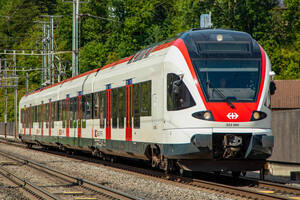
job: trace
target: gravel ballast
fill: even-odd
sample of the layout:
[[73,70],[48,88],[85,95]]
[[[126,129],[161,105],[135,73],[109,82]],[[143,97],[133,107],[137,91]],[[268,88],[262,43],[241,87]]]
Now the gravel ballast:
[[[71,175],[86,179],[106,186],[129,194],[144,199],[208,199],[212,200],[217,199],[222,199],[226,200],[233,199],[222,195],[209,192],[204,190],[187,188],[183,186],[181,187],[173,184],[145,178],[129,173],[121,172],[105,166],[97,165],[82,161],[52,155],[37,151],[1,144],[0,149],[24,157],[28,158],[47,165],[52,168],[63,171]],[[13,169],[18,170],[18,167]],[[25,173],[22,171],[18,173]]]

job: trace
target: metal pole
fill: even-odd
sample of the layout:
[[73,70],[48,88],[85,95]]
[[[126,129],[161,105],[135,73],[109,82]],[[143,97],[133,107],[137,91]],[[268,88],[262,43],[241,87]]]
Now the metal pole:
[[4,68],[5,72],[4,70],[5,84],[4,82],[5,86],[4,85],[5,89],[5,109],[4,120],[5,124],[4,122],[5,126],[5,139],[7,135],[7,70],[6,66],[7,68],[6,58],[4,61]]
[[50,39],[50,28],[48,24],[47,27],[47,50],[46,48],[47,56],[46,54],[47,62],[47,66],[46,64],[47,70],[47,82],[50,81],[51,77],[51,73],[50,64],[51,64],[50,61],[51,63],[50,59],[51,59],[49,55],[50,43],[49,45]]
[[[14,105],[15,109],[15,138],[17,138],[18,123],[17,112],[18,107],[17,106],[17,78],[15,80],[14,94],[16,95],[14,95],[15,97]],[[16,58],[16,51],[14,51],[13,59],[14,65],[14,69],[15,69],[14,73],[15,77],[16,77],[17,77],[16,73],[16,65],[17,67]]]
[[50,16],[50,20],[51,32],[50,36],[51,38],[50,42],[51,48],[51,71],[50,69],[51,73],[51,84],[52,84],[56,81],[54,80],[55,76],[55,72],[54,59],[54,16]]
[[[17,98],[17,87],[16,85],[14,91],[15,95],[14,93],[15,99],[15,103],[14,101],[15,107],[15,138],[17,138],[17,137],[18,133],[17,135],[18,125],[18,115],[17,117],[18,114],[17,109],[18,111]],[[16,81],[17,83],[17,80]]]
[[79,11],[79,0],[74,0],[73,3],[73,33],[72,44],[73,42],[72,49],[72,76],[74,76],[78,75],[79,69],[78,49],[78,31]]
[[42,61],[42,85],[45,81],[45,69],[46,63],[45,54],[46,38],[46,25],[47,24],[43,23],[43,35],[42,46],[43,50]]

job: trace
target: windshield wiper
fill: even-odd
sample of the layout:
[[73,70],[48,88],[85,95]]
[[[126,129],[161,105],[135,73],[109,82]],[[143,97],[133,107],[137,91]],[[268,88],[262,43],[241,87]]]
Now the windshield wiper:
[[212,85],[208,80],[206,83],[210,88],[211,88],[216,91],[217,91],[218,94],[229,104],[230,108],[235,108],[235,107],[229,98],[228,98],[217,88],[213,86]]

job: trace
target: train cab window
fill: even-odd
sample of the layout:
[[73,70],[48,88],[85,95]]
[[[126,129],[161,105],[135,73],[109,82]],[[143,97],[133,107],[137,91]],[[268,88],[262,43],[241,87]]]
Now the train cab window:
[[124,124],[125,112],[125,87],[121,87],[123,88],[119,88],[118,93],[118,110],[119,116],[118,114],[119,122],[119,128],[124,128]]
[[133,87],[133,95],[134,101],[133,108],[134,106],[133,112],[134,118],[133,122],[134,120],[134,128],[140,128],[140,118],[141,102],[141,84],[134,84]]
[[117,123],[118,115],[118,88],[114,89],[112,89],[112,128],[117,128],[118,122]]
[[100,108],[99,112],[100,122],[100,128],[104,128],[104,124],[105,112],[105,92],[100,92],[99,96],[100,102]]
[[170,72],[167,76],[167,109],[168,111],[172,111],[184,109],[191,107],[195,105],[195,102],[189,91],[186,86],[182,79],[177,75]]
[[151,116],[151,81],[148,81],[141,83],[141,100],[142,98],[141,107],[141,116]]

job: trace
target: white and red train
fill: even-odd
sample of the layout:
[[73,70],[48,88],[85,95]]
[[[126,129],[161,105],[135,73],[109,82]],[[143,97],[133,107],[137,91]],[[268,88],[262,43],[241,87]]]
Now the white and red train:
[[179,35],[173,39],[142,50],[130,57],[41,89],[24,96],[20,102],[20,112],[19,137],[29,145],[36,144],[59,147],[63,149],[74,149],[93,152],[94,155],[107,156],[119,156],[147,160],[154,166],[166,170],[179,168],[190,171],[231,171],[235,172],[261,169],[272,152],[273,144],[273,138],[271,129],[270,92],[270,82],[271,66],[270,61],[266,53],[258,43],[247,33],[235,31],[218,29],[198,30],[194,29]]

